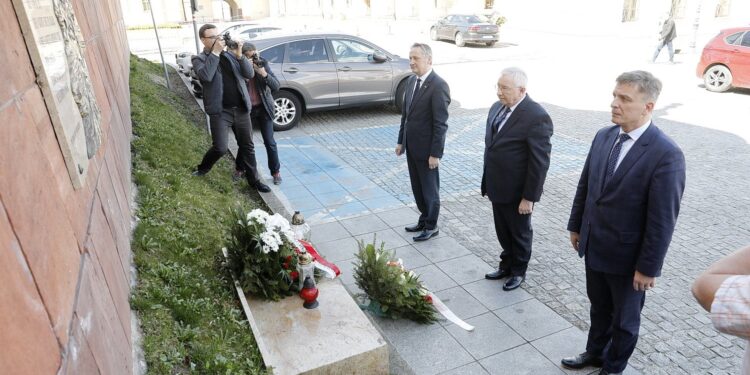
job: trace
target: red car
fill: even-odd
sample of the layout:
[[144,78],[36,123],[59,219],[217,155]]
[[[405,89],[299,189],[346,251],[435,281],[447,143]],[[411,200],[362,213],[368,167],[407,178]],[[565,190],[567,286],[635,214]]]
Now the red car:
[[700,61],[697,66],[696,73],[699,78],[703,78],[706,87],[709,91],[720,92],[726,91],[731,87],[737,87],[750,88],[750,27],[737,27],[723,30],[704,47]]

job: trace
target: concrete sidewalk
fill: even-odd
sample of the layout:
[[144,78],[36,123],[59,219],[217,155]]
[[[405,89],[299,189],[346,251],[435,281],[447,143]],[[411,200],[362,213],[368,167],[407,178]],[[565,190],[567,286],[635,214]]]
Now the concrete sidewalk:
[[[407,320],[390,320],[373,317],[372,320],[392,347],[392,373],[437,374],[586,374],[599,371],[593,368],[576,371],[564,370],[558,365],[562,357],[575,354],[585,347],[587,335],[521,288],[508,293],[501,290],[501,281],[486,281],[482,275],[494,268],[445,233],[425,242],[415,243],[403,227],[416,221],[418,214],[413,207],[405,205],[299,129],[276,134],[282,165],[283,184],[272,187],[272,193],[261,194],[273,209],[289,212],[301,210],[312,227],[312,241],[321,253],[342,269],[341,281],[352,294],[361,292],[354,283],[352,272],[358,240],[385,242],[386,249],[392,249],[408,268],[418,273],[425,284],[461,318],[476,327],[473,332],[468,332],[444,320],[432,325],[420,325]],[[257,163],[263,178],[270,182],[265,152],[260,135],[255,133]],[[629,368],[626,374],[638,373]]]

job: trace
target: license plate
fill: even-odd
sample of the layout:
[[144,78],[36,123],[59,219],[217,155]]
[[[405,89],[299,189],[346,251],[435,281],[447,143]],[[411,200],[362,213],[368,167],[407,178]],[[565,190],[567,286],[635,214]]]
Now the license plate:
[[482,37],[485,39],[490,39],[494,37],[490,35],[486,35]]

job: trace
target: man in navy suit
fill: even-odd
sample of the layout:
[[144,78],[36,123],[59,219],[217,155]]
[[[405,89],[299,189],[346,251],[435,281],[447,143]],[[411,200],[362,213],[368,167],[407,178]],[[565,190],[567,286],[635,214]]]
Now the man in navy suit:
[[661,273],[661,268],[673,234],[685,185],[685,160],[682,151],[671,139],[652,123],[652,113],[662,86],[660,81],[651,74],[644,71],[625,72],[617,78],[611,105],[612,122],[617,125],[602,129],[596,134],[582,172],[573,203],[568,225],[572,245],[580,257],[585,257],[587,295],[591,303],[590,313],[591,325],[585,352],[577,356],[563,359],[562,366],[576,369],[588,366],[602,367],[600,374],[617,374],[623,372],[638,340],[641,311],[645,301],[645,292],[655,287],[655,280]]
[[450,95],[448,84],[432,70],[432,50],[427,44],[415,43],[410,50],[409,56],[411,69],[414,74],[406,83],[405,97],[402,113],[401,123],[395,152],[398,157],[405,151],[412,189],[420,216],[416,224],[405,228],[406,232],[420,232],[413,239],[417,241],[426,241],[439,233],[437,223],[440,207],[438,166],[443,154],[447,130],[448,110]]
[[517,289],[524,280],[531,254],[533,233],[531,219],[534,203],[539,201],[550,162],[551,143],[550,139],[553,133],[553,125],[550,117],[546,111],[526,94],[527,76],[520,68],[508,68],[503,71],[497,83],[497,95],[499,99],[490,109],[486,125],[484,160],[484,167],[481,188],[482,197],[487,195],[492,203],[495,230],[502,249],[498,270],[486,274],[485,278],[493,280],[509,277],[503,286],[506,291]]

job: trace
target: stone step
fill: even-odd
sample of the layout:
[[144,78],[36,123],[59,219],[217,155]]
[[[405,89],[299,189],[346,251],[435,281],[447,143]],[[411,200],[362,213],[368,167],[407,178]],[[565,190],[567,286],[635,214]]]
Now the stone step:
[[324,280],[317,285],[320,292],[318,298],[319,306],[314,309],[303,309],[303,300],[296,295],[288,297],[277,302],[267,301],[245,295],[237,284],[237,290],[260,352],[267,367],[273,369],[273,373],[278,375],[295,374],[387,374],[389,366],[388,347],[386,342],[349,295],[339,280]]

